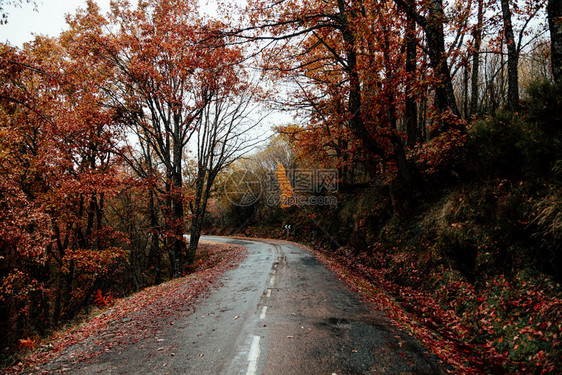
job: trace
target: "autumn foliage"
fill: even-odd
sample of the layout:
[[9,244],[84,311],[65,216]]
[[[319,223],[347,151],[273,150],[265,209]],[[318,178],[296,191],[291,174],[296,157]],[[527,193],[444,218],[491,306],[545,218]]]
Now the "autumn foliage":
[[[282,104],[295,110],[295,122],[276,127],[279,137],[237,168],[259,175],[276,172],[276,161],[298,170],[330,168],[338,172],[337,206],[276,207],[261,199],[249,206],[238,207],[221,200],[211,219],[220,233],[285,237],[284,223],[292,223],[292,238],[313,243],[339,274],[385,309],[459,373],[554,373],[560,366],[560,235],[560,139],[560,86],[555,84],[548,52],[550,42],[546,33],[546,2],[525,1],[292,1],[250,1],[248,24],[235,35],[248,40],[267,40],[262,68],[289,87]],[[289,149],[290,161],[277,152],[280,143]],[[279,186],[281,195],[289,189]]]
[[[315,242],[327,255],[329,262],[369,297],[386,306],[390,314],[460,372],[553,372],[560,367],[560,311],[561,183],[560,82],[560,35],[555,2],[512,1],[369,0],[249,1],[246,10],[236,13],[234,5],[221,7],[222,22],[200,14],[197,0],[140,1],[137,7],[124,0],[112,2],[111,10],[104,15],[93,0],[68,18],[69,29],[56,38],[40,37],[20,48],[0,43],[0,343],[2,360],[12,364],[16,349],[32,349],[40,337],[90,306],[107,307],[116,297],[199,269],[195,251],[202,230],[284,236],[283,223],[292,223],[294,238]],[[263,182],[269,174],[280,177],[282,196],[298,195],[288,178],[287,169],[335,169],[340,190],[329,194],[339,202],[336,207],[275,207],[262,198],[240,207],[224,199],[230,185],[224,172],[249,170]],[[295,114],[293,123],[276,123],[276,138],[249,159],[233,164],[234,160],[256,145],[251,106],[259,99],[265,108],[282,108]],[[188,246],[184,234],[189,226],[192,240]]]
[[[41,334],[74,317],[89,305],[106,306],[111,304],[112,298],[183,273],[195,258],[195,253],[188,253],[184,234],[192,216],[185,211],[200,193],[184,181],[193,160],[186,162],[187,149],[204,131],[214,135],[213,142],[228,144],[223,155],[215,157],[216,145],[206,145],[209,149],[200,162],[202,172],[211,164],[218,170],[232,157],[233,134],[244,134],[240,129],[212,129],[207,125],[218,121],[208,118],[234,103],[245,109],[244,99],[230,100],[235,96],[252,95],[240,62],[244,59],[242,47],[229,47],[220,32],[221,23],[199,17],[196,1],[143,1],[137,8],[123,1],[114,4],[110,13],[103,16],[95,2],[88,1],[85,8],[68,17],[69,29],[57,38],[38,37],[21,49],[4,44],[0,45],[0,322],[2,358],[8,360],[19,340]],[[222,110],[244,117],[242,111]],[[201,183],[212,186],[213,180],[203,179]]]

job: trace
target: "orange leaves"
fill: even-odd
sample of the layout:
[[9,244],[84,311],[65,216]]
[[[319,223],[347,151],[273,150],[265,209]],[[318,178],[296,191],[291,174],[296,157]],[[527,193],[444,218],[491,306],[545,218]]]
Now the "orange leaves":
[[109,306],[113,304],[113,299],[110,293],[108,293],[104,296],[99,288],[96,292],[94,299],[94,304],[99,307],[105,307]]
[[[278,163],[276,175],[281,193],[280,198],[281,202],[288,202],[294,195],[294,193],[289,180],[286,174],[286,172],[282,164]],[[281,208],[287,208],[291,205],[284,204],[282,203]]]
[[34,349],[37,344],[38,340],[38,336],[34,336],[32,337],[28,337],[24,339],[19,339],[18,350],[30,350]]
[[450,130],[441,134],[429,142],[424,144],[423,147],[415,151],[415,155],[417,162],[421,164],[425,173],[432,174],[446,170],[451,170],[458,165],[462,156],[462,151],[467,141],[467,134],[459,130]]
[[3,253],[10,258],[13,256],[21,260],[25,259],[34,261],[38,263],[44,261],[46,247],[50,241],[51,232],[49,227],[48,216],[42,212],[26,197],[24,192],[18,186],[8,179],[10,176],[4,175],[0,181],[0,247],[3,248]]

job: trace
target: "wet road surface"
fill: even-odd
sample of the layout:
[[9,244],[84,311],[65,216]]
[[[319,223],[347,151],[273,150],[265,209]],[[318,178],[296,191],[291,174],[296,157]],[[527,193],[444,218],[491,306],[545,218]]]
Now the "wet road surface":
[[182,318],[152,340],[146,340],[127,347],[118,354],[103,354],[84,367],[71,371],[78,374],[213,374],[237,375],[364,374],[440,374],[442,370],[435,360],[408,335],[392,326],[384,312],[372,310],[309,253],[289,243],[280,241],[254,241],[205,236],[206,240],[240,244],[248,248],[248,257],[236,268],[228,271],[223,275],[222,284],[215,287],[207,297],[200,300],[193,314]]

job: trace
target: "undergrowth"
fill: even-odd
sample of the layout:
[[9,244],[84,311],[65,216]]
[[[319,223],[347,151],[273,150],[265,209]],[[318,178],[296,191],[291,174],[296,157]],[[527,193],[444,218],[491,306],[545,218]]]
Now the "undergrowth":
[[[558,86],[540,81],[533,84],[519,114],[501,110],[467,125],[466,132],[456,131],[439,135],[409,153],[410,162],[416,166],[424,186],[416,189],[401,189],[401,195],[408,195],[409,215],[397,209],[401,196],[393,196],[393,182],[377,179],[369,187],[337,193],[338,205],[333,207],[294,207],[275,211],[275,215],[262,215],[259,220],[231,228],[238,234],[292,239],[310,244],[321,252],[329,264],[389,312],[391,317],[407,327],[431,349],[461,373],[554,373],[562,367],[561,335],[562,327],[562,176],[562,89]],[[283,229],[283,224],[291,224],[292,230],[287,234]],[[229,226],[218,229],[223,233],[229,233]]]

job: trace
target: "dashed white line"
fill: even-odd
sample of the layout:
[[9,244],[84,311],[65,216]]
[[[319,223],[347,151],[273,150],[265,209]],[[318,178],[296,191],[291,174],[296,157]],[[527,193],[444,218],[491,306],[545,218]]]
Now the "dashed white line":
[[257,370],[257,368],[260,352],[259,342],[260,340],[260,336],[253,336],[253,338],[248,357],[248,367],[246,375],[255,375]]
[[271,297],[272,290],[271,289],[267,289],[266,297],[268,298]]
[[270,286],[274,286],[275,280],[275,275],[273,275],[270,281]]
[[267,310],[267,306],[263,306],[262,309],[262,311],[260,315],[260,319],[264,319],[266,315]]

